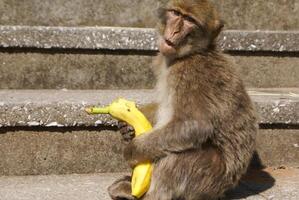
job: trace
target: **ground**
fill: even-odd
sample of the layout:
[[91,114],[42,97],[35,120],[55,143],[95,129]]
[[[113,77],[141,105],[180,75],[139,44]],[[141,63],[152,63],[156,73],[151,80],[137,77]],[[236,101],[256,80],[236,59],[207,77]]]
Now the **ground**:
[[[118,177],[122,176],[122,174],[91,174],[89,175],[66,175],[58,176],[54,175],[48,176],[36,176],[14,177],[0,177],[0,200],[63,200],[67,199],[78,200],[109,200],[107,192],[107,187]],[[239,187],[228,195],[227,199],[266,200],[299,200],[299,168],[287,168],[282,167],[278,169],[270,168],[261,171],[253,170],[244,178]]]

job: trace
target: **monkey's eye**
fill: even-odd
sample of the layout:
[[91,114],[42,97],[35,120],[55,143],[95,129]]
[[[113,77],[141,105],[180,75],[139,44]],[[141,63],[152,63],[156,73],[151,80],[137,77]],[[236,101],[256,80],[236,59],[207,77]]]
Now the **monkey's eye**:
[[181,14],[181,13],[175,10],[170,10],[171,13],[176,16],[180,16]]
[[184,16],[184,20],[185,20],[196,25],[197,25],[197,21],[193,18],[189,16]]

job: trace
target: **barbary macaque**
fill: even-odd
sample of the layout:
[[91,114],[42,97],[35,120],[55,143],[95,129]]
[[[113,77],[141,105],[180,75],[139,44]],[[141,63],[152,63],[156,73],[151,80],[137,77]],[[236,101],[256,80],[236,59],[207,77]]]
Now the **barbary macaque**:
[[[152,131],[132,139],[125,149],[125,157],[132,168],[143,161],[151,161],[154,167],[150,189],[141,199],[146,200],[213,200],[222,197],[225,191],[234,187],[246,171],[255,148],[255,141],[257,130],[257,118],[251,101],[236,71],[234,64],[218,49],[216,40],[223,27],[222,23],[212,3],[207,0],[170,0],[168,4],[159,10],[161,21],[159,28],[160,35],[159,42],[159,53],[154,63],[158,81],[156,89],[158,94],[158,109],[156,117],[156,123]],[[131,195],[130,182],[130,177],[123,177],[108,188],[111,198],[115,200],[126,199],[136,199]]]

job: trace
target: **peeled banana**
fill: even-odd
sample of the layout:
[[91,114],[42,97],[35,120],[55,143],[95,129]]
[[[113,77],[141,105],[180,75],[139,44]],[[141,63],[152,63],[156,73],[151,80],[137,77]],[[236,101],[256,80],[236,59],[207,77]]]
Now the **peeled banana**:
[[[146,118],[137,108],[135,103],[131,101],[126,100],[122,98],[119,98],[111,103],[109,106],[104,107],[100,107],[86,108],[86,112],[90,114],[109,114],[116,119],[124,121],[133,127],[135,131],[135,136],[138,136],[152,129],[150,122]],[[151,177],[152,171],[152,165],[149,161],[145,163],[141,163],[136,166],[133,170],[131,185],[132,189],[132,195],[137,198],[141,198],[148,190],[150,186]]]

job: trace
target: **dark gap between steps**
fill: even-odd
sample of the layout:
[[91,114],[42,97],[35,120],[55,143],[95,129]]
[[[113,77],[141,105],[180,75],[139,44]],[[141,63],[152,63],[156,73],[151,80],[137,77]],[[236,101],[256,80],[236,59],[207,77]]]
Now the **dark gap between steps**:
[[[159,51],[151,50],[147,50],[127,49],[117,49],[113,50],[109,49],[80,49],[68,48],[64,49],[60,48],[52,48],[48,49],[40,48],[18,47],[10,47],[6,48],[0,47],[0,53],[30,53],[53,54],[81,54],[98,55],[99,53],[105,55],[142,55],[155,56],[158,52]],[[299,52],[291,52],[285,51],[281,52],[273,51],[248,51],[224,50],[224,53],[230,54],[232,56],[249,56],[247,57],[253,56],[276,57],[299,57]]]
[[231,55],[232,56],[244,56],[248,57],[253,56],[273,57],[299,57],[299,52],[291,52],[285,51],[281,52],[273,51],[223,51],[226,53]]
[[[0,128],[0,134],[4,134],[8,132],[28,131],[39,132],[59,132],[63,133],[75,131],[91,131],[89,132],[96,131],[116,131],[118,130],[117,126],[106,126],[102,125],[104,126],[87,126],[67,127],[43,127],[39,126],[35,127],[19,126],[13,127],[4,127]],[[299,124],[259,124],[259,128],[263,130],[268,129],[275,129],[294,130],[299,130]]]
[[79,54],[98,55],[98,54],[105,55],[140,55],[155,56],[157,53],[157,51],[145,50],[141,50],[121,49],[112,50],[108,49],[76,49],[68,48],[70,49],[54,48],[45,49],[41,48],[36,48],[18,47],[0,48],[0,53],[15,53],[13,54],[22,53],[30,53],[51,54]]
[[299,130],[299,124],[285,124],[281,123],[269,124],[265,124],[261,123],[260,125],[259,123],[259,128],[262,129],[278,129],[293,130]]
[[77,131],[86,131],[91,132],[96,131],[100,132],[101,131],[116,131],[118,130],[117,126],[106,126],[102,125],[104,126],[87,126],[69,127],[43,127],[39,126],[35,127],[27,127],[23,126],[11,127],[4,127],[0,128],[0,134],[5,134],[8,132],[28,131],[37,132],[59,132],[63,133]]

